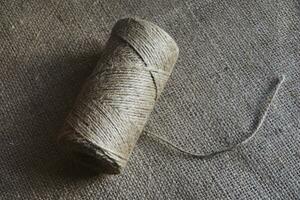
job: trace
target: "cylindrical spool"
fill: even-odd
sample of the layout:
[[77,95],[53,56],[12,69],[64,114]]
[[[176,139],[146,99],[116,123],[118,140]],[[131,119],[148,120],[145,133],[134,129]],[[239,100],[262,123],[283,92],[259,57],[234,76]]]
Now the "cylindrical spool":
[[129,18],[120,20],[115,25],[97,66],[82,89],[77,99],[74,107],[66,120],[62,133],[58,140],[81,161],[86,165],[101,172],[114,174],[119,172],[124,168],[149,116],[169,77],[178,56],[178,48],[176,43],[167,33],[157,26],[144,20]]

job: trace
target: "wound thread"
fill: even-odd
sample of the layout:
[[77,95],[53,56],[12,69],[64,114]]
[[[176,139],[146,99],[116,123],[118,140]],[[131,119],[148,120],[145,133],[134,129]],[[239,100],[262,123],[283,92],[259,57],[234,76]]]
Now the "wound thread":
[[113,174],[120,173],[125,166],[134,147],[156,102],[160,95],[172,71],[178,56],[178,48],[176,43],[167,33],[157,26],[144,20],[139,19],[127,18],[118,21],[114,27],[105,48],[97,65],[83,87],[77,99],[74,107],[66,119],[59,141],[79,160],[85,165],[102,172]]

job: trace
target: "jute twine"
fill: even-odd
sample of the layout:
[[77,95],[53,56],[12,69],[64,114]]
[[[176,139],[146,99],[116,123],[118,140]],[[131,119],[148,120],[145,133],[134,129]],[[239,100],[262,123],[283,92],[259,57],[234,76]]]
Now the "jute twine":
[[[61,134],[59,140],[81,163],[93,169],[106,173],[114,174],[119,173],[124,168],[135,145],[142,132],[144,126],[171,73],[178,56],[178,47],[172,38],[165,32],[154,24],[143,20],[130,18],[118,21],[114,27],[98,64],[94,71],[88,79],[77,99],[75,106],[69,115],[66,121]],[[268,98],[266,106],[261,116],[252,133],[238,143],[230,145],[229,147],[206,154],[202,154],[197,152],[189,152],[158,135],[144,131],[145,135],[153,137],[182,153],[200,159],[207,159],[222,153],[228,152],[240,147],[250,142],[258,133],[263,124],[272,105],[285,79],[283,74],[278,80],[273,94]]]
[[129,18],[118,21],[114,27],[98,64],[80,92],[73,109],[68,116],[64,125],[62,133],[59,138],[60,142],[78,158],[81,162],[90,167],[106,173],[119,173],[124,168],[152,110],[156,101],[159,97],[171,73],[178,56],[178,48],[175,42],[167,33],[157,26],[144,20]]

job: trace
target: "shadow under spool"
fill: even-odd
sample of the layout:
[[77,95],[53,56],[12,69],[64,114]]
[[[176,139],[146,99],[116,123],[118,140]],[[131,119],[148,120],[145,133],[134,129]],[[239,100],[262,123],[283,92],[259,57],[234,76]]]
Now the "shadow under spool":
[[176,43],[167,33],[157,26],[144,20],[132,18],[120,19],[113,28],[112,32],[99,61],[96,67],[81,90],[74,107],[67,118],[58,141],[82,163],[90,168],[104,173],[115,174],[120,173],[126,164],[154,106],[162,91],[171,73],[178,56],[178,48]]

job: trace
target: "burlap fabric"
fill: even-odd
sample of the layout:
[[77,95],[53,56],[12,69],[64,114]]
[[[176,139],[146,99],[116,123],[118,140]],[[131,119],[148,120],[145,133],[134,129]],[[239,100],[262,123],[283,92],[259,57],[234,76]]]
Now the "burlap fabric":
[[[31,1],[2,0],[0,7],[0,199],[177,199],[300,199],[300,140],[299,136],[300,130],[300,13],[299,0],[227,0],[149,1],[143,0],[121,1],[113,0],[99,1],[95,0]],[[261,129],[254,139],[242,147],[207,160],[194,159],[182,155],[146,136],[141,137],[123,174],[118,176],[93,176],[72,162],[70,158],[60,150],[55,141],[59,130],[79,91],[82,84],[94,67],[111,29],[117,19],[135,15],[152,21],[164,29],[174,37],[180,48],[180,57],[169,81],[147,125],[146,130],[164,137],[188,150],[207,153],[221,149],[241,141],[252,132],[266,104],[266,99],[272,92],[278,76],[285,74],[286,80],[279,92]]]

